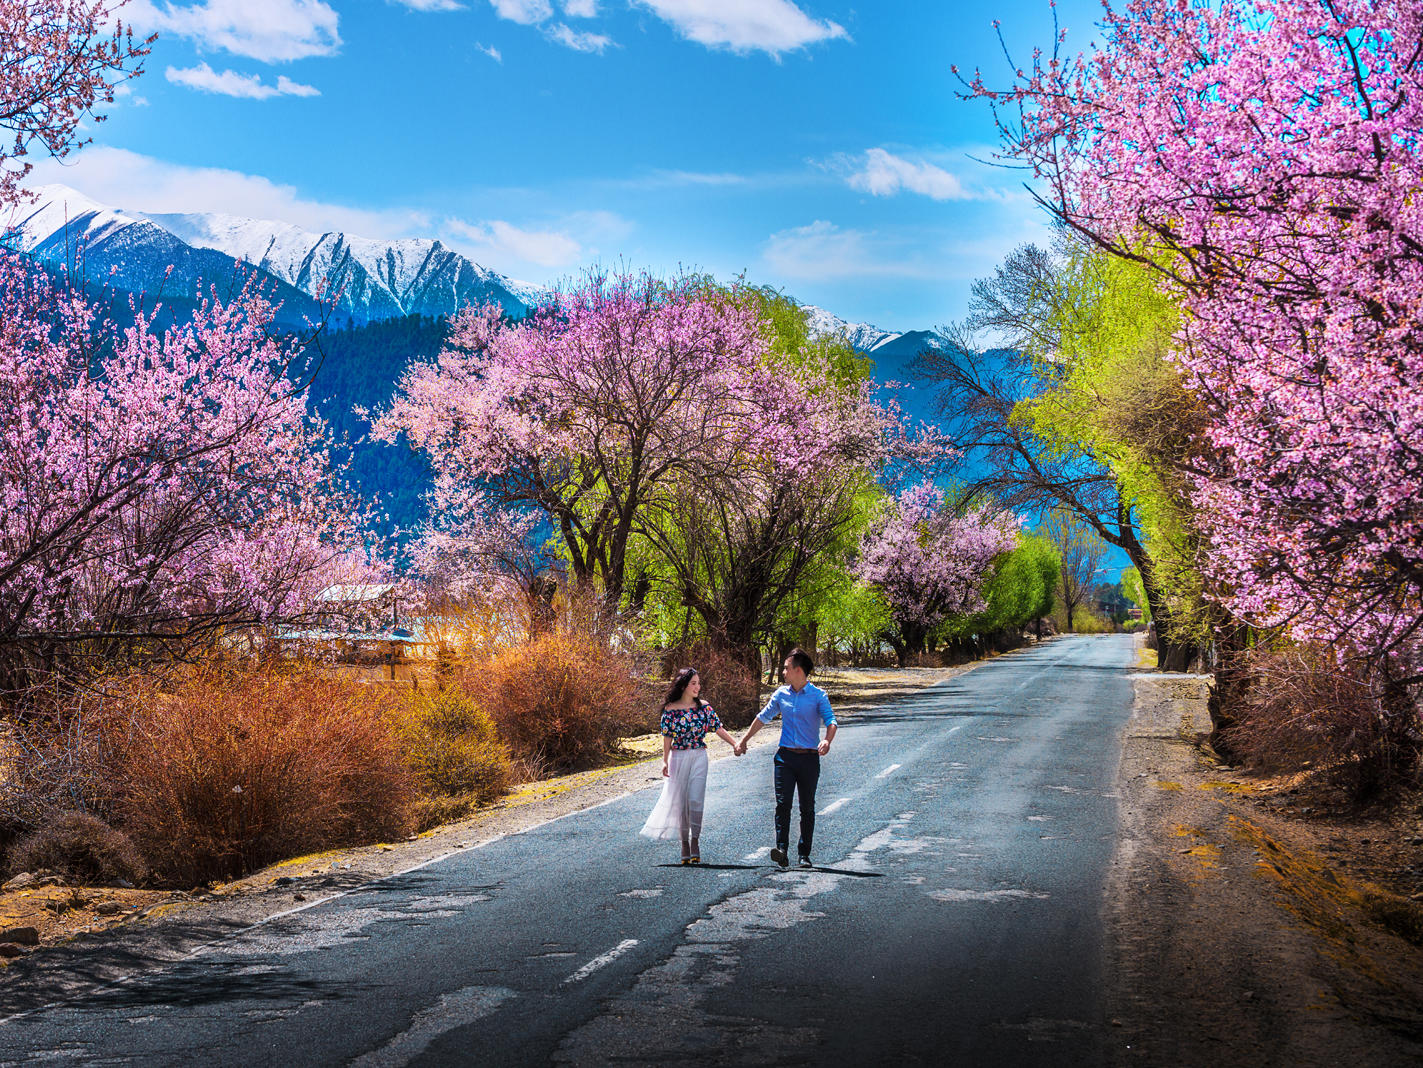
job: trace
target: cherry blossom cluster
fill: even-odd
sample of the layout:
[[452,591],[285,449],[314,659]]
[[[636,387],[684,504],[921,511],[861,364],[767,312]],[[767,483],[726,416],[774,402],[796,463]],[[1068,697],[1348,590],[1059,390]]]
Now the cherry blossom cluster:
[[1008,92],[992,92],[976,77],[973,91],[993,99],[1012,155],[1029,163],[1046,183],[1049,206],[1069,225],[1110,250],[1153,264],[1185,312],[1175,351],[1188,383],[1205,401],[1214,421],[1197,463],[1195,486],[1212,547],[1206,563],[1236,614],[1261,625],[1288,625],[1300,636],[1338,644],[1344,651],[1395,660],[1418,675],[1423,602],[1423,113],[1423,6],[1411,0],[1133,0],[1104,18],[1104,48],[1073,61],[1039,55]]
[[926,632],[950,616],[974,614],[985,607],[981,589],[995,558],[1015,548],[1020,522],[1013,513],[985,507],[963,512],[947,505],[943,491],[927,481],[906,489],[896,497],[879,522],[866,534],[855,570],[858,577],[881,588],[896,618]]
[[46,154],[60,159],[86,141],[77,135],[84,117],[103,122],[104,116],[93,111],[98,104],[114,102],[116,87],[141,72],[141,62],[148,53],[153,37],[135,41],[130,30],[114,17],[128,0],[0,0],[0,126],[10,134],[10,142],[1,154],[8,165],[0,169],[0,204],[10,204],[22,195],[19,186],[32,167],[24,158],[35,141]]
[[259,290],[250,287],[232,302],[204,299],[188,322],[159,330],[155,312],[136,312],[132,324],[120,330],[83,296],[51,281],[21,257],[0,254],[0,649],[106,635],[177,636],[198,628],[276,623],[297,613],[345,557],[360,516],[337,484],[324,429],[308,412],[305,395],[285,373],[294,351],[270,333],[274,309]]

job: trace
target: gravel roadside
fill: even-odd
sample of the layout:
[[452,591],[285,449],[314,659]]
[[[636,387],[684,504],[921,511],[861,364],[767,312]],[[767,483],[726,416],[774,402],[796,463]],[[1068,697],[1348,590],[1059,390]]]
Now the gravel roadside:
[[1326,829],[1283,819],[1260,804],[1256,784],[1217,763],[1198,741],[1208,729],[1206,677],[1150,673],[1137,675],[1134,713],[1125,732],[1119,777],[1121,823],[1107,899],[1110,1064],[1187,1066],[1224,1064],[1394,1066],[1423,1063],[1423,951],[1380,924],[1380,914],[1410,903],[1349,876],[1334,858],[1324,859]]

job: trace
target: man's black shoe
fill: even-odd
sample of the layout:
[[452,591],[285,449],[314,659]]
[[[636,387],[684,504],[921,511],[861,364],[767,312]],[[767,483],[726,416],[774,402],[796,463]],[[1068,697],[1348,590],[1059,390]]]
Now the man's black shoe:
[[785,868],[789,866],[788,854],[786,850],[779,847],[773,847],[770,852],[770,859],[780,867]]
[[812,861],[808,855],[799,855],[799,867],[804,868],[813,868]]

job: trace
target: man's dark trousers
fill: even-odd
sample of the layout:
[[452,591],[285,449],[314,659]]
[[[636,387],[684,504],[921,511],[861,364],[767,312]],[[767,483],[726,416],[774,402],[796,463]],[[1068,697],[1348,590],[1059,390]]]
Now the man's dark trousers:
[[776,801],[775,822],[776,841],[778,848],[785,852],[788,848],[790,816],[793,796],[798,796],[800,815],[800,837],[798,852],[800,856],[809,856],[812,848],[815,816],[815,797],[820,771],[820,756],[817,750],[796,750],[781,746],[774,757],[774,780]]

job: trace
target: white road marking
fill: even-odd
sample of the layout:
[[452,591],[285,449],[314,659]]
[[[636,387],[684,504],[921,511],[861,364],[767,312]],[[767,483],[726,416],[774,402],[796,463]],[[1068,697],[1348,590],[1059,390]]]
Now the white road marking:
[[407,1029],[390,1040],[383,1046],[351,1061],[352,1068],[402,1068],[417,1059],[434,1041],[447,1032],[467,1025],[493,1012],[504,1002],[516,996],[514,991],[507,988],[472,986],[441,996],[435,1005],[415,1015]]
[[768,856],[771,849],[771,846],[763,846],[742,858],[746,861],[756,861]]
[[876,775],[874,778],[881,779],[886,777],[902,766],[903,765],[897,763],[891,765]]
[[946,733],[951,734],[956,732],[962,728],[965,724],[959,724],[949,729]]
[[[179,959],[191,959],[260,928],[292,915],[307,911],[466,853],[480,849],[509,837],[525,834],[557,822],[618,802],[643,791],[645,787],[628,790],[600,802],[531,824],[508,834],[501,833],[484,840],[450,850],[405,868],[377,876],[366,883],[314,899],[268,916],[236,931],[221,935],[192,949]],[[76,998],[70,997],[1,1017],[0,1026],[55,1008],[71,1004]],[[95,991],[125,985],[149,971],[133,971],[96,985]]]
[[928,896],[938,901],[955,903],[964,902],[989,902],[1013,899],[1043,900],[1049,897],[1048,893],[1021,889],[977,890],[965,889],[946,889],[930,892]]
[[579,982],[586,978],[594,972],[610,963],[640,943],[635,939],[626,939],[614,948],[590,961],[577,971],[563,980],[564,984]]
[[816,816],[823,816],[835,811],[848,803],[852,799],[844,797],[837,800],[818,812]]

